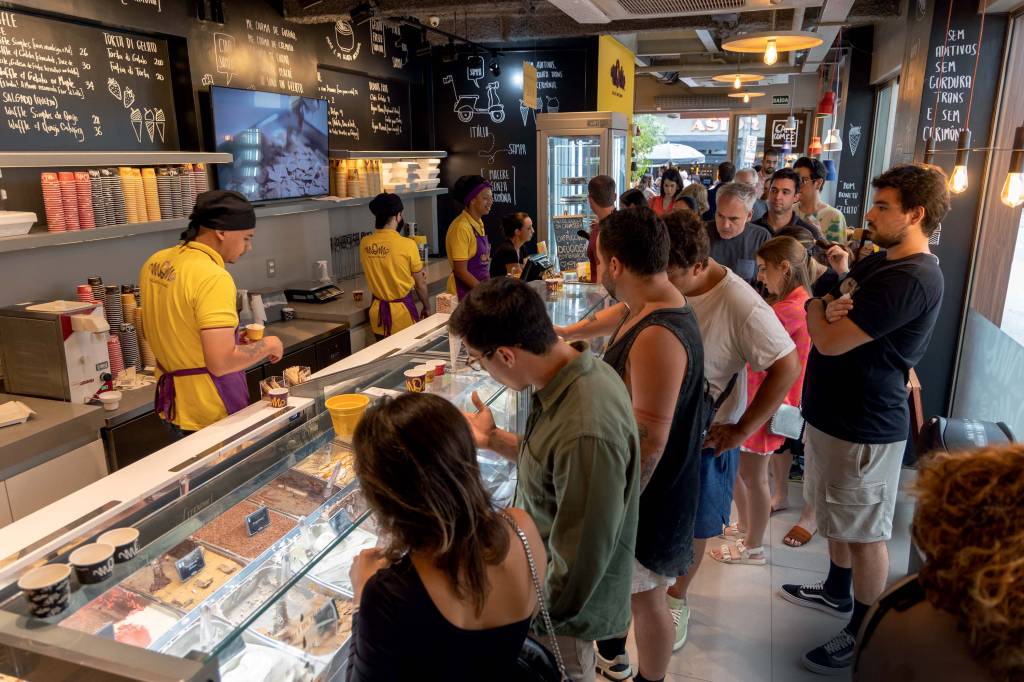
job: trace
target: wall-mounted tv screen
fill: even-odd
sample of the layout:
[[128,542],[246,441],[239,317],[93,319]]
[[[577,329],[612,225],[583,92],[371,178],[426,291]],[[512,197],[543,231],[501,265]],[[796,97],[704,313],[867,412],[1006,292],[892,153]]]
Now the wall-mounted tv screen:
[[211,94],[216,150],[233,154],[233,164],[216,164],[219,188],[239,191],[252,201],[262,201],[324,195],[329,192],[328,159],[328,106],[326,100],[241,89],[213,86]]

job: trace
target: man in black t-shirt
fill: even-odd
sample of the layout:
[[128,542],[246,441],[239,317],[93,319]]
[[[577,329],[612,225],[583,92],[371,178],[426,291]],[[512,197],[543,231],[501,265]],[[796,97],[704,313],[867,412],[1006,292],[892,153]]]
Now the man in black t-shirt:
[[753,206],[757,198],[755,189],[746,183],[731,182],[720,186],[717,191],[717,200],[714,220],[706,223],[711,247],[710,255],[718,263],[728,268],[753,285],[757,280],[756,251],[773,236],[767,229],[749,222],[751,218]]
[[[932,166],[902,164],[875,178],[873,206],[866,216],[875,243],[887,250],[859,261],[828,296],[808,300],[808,329],[813,346],[808,360],[802,405],[806,421],[805,440],[807,463],[805,498],[814,505],[819,530],[829,541],[830,566],[827,580],[815,585],[783,585],[781,596],[790,602],[839,615],[851,614],[850,623],[827,643],[804,655],[805,667],[821,674],[839,674],[852,663],[856,636],[867,610],[883,591],[890,570],[886,542],[890,538],[902,460],[909,429],[907,385],[909,370],[920,361],[930,340],[943,294],[943,277],[936,258],[929,251],[928,240],[950,208],[944,173]],[[840,251],[833,249],[829,258],[842,258]]]
[[773,236],[781,229],[785,227],[799,227],[811,234],[814,239],[819,240],[823,239],[821,230],[800,218],[797,214],[795,209],[801,197],[801,189],[802,183],[800,175],[790,168],[782,168],[774,172],[770,180],[768,193],[767,212],[758,220],[753,223],[765,227]]

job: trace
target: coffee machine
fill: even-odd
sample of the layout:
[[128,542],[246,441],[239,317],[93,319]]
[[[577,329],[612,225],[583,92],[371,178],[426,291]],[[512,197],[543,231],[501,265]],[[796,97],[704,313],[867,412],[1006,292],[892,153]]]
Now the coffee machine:
[[45,303],[27,303],[0,308],[0,356],[3,362],[7,392],[16,394],[82,403],[88,402],[103,386],[103,375],[109,373],[109,357],[107,345],[110,329],[101,304],[72,301],[53,301]]

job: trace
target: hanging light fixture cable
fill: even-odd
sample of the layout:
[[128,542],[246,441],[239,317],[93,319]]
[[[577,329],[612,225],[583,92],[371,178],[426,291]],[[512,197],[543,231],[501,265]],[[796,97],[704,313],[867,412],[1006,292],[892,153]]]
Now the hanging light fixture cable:
[[978,39],[976,49],[976,57],[973,71],[968,103],[967,116],[959,136],[956,161],[948,182],[948,189],[955,194],[962,194],[968,187],[969,182],[967,165],[969,158],[971,139],[970,125],[978,66],[982,49],[985,22],[987,6],[987,0],[982,0],[982,8]]

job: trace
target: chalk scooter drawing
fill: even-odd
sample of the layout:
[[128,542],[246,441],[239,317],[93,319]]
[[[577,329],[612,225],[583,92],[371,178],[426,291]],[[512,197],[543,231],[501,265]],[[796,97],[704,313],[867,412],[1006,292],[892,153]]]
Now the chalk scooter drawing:
[[486,107],[477,106],[481,96],[475,94],[471,95],[460,94],[455,87],[453,78],[450,74],[443,78],[442,82],[451,86],[456,99],[453,109],[461,123],[470,123],[476,115],[486,115],[495,123],[502,123],[505,118],[505,109],[499,98],[498,92],[500,84],[497,80],[487,84],[487,103]]

